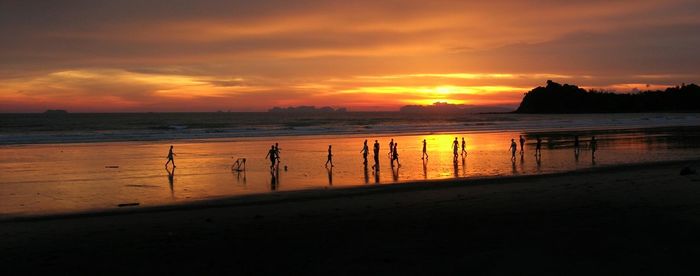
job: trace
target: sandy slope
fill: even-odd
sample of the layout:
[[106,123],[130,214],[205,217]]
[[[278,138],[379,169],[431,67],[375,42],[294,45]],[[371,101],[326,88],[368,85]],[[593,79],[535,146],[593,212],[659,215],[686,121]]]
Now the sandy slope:
[[26,274],[30,272],[100,274],[192,273],[295,274],[537,274],[545,273],[564,274],[669,274],[696,268],[694,264],[700,255],[700,175],[681,176],[678,171],[686,165],[700,169],[700,161],[692,161],[607,168],[566,174],[466,181],[448,181],[392,185],[371,188],[283,193],[118,213],[85,214],[27,219],[6,219],[0,223],[0,265],[2,271]]

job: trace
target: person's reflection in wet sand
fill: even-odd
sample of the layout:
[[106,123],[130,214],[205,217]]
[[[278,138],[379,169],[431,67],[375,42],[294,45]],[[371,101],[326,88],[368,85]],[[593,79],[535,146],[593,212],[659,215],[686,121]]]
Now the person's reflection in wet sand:
[[399,179],[399,172],[400,166],[395,166],[397,167],[392,167],[392,177],[394,182],[397,182]]
[[466,176],[466,156],[462,156],[462,176]]
[[380,180],[380,172],[378,164],[375,169],[373,171],[374,178],[375,182],[375,184],[379,184]]
[[245,187],[247,183],[246,172],[246,171],[242,170],[244,171],[237,171],[231,172],[236,175],[236,178],[237,182],[241,184]]
[[427,179],[427,162],[428,162],[427,160],[423,160],[423,169],[424,179]]
[[364,183],[367,184],[369,183],[369,176],[367,164],[365,162],[364,167]]
[[279,187],[279,178],[278,180],[279,173],[278,169],[271,169],[270,171],[271,179],[270,183],[271,191],[276,191]]
[[515,160],[513,160],[512,165],[512,172],[513,174],[517,174],[518,173]]
[[325,168],[327,169],[328,177],[329,186],[333,186],[333,168],[332,166],[330,167]]
[[171,197],[174,198],[174,181],[175,167],[171,168],[173,169],[171,170],[167,167],[165,168],[168,174],[168,177],[169,185],[171,193]]
[[455,159],[457,158],[453,159],[453,164],[454,176],[455,178],[459,177],[459,165],[457,159]]
[[537,155],[535,156],[536,158],[537,171],[540,172],[541,166],[541,155]]

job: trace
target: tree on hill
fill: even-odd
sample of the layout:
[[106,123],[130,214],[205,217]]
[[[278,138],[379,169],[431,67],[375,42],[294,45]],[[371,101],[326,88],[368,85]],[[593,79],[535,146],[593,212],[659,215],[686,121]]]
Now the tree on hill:
[[595,90],[587,91],[575,85],[561,84],[548,80],[546,87],[538,87],[526,93],[516,113],[606,113],[629,112],[661,112],[700,111],[700,87],[695,84],[677,86],[668,88],[664,91],[647,91],[625,94],[619,94]]

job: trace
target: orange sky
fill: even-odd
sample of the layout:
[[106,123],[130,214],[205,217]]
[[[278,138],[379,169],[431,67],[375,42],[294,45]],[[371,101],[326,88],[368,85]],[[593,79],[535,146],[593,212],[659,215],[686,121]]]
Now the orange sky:
[[524,92],[549,80],[589,87],[627,91],[636,88],[655,88],[698,81],[700,56],[700,4],[696,1],[595,1],[418,1],[175,1],[62,1],[54,3],[0,2],[0,112],[40,112],[46,109],[66,109],[73,112],[209,111],[223,110],[260,111],[276,106],[308,105],[346,107],[352,110],[395,110],[406,104],[429,104],[436,101],[464,104],[517,106]]

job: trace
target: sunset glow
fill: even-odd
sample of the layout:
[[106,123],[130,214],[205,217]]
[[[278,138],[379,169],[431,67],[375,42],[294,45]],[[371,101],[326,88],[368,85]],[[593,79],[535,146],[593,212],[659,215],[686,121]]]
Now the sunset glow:
[[163,9],[163,3],[115,3],[111,2],[22,4],[18,2],[0,4],[0,34],[4,42],[0,46],[0,112],[40,112],[47,109],[65,109],[75,112],[215,111],[263,111],[274,106],[308,105],[342,107],[357,111],[374,110],[395,110],[406,104],[431,104],[436,101],[460,104],[516,107],[524,93],[550,79],[589,88],[614,90],[620,92],[659,88],[697,81],[700,43],[698,39],[700,5],[693,1],[665,1],[646,0],[609,2],[509,1],[483,2],[423,1],[380,2],[376,1],[260,1],[207,1]]

